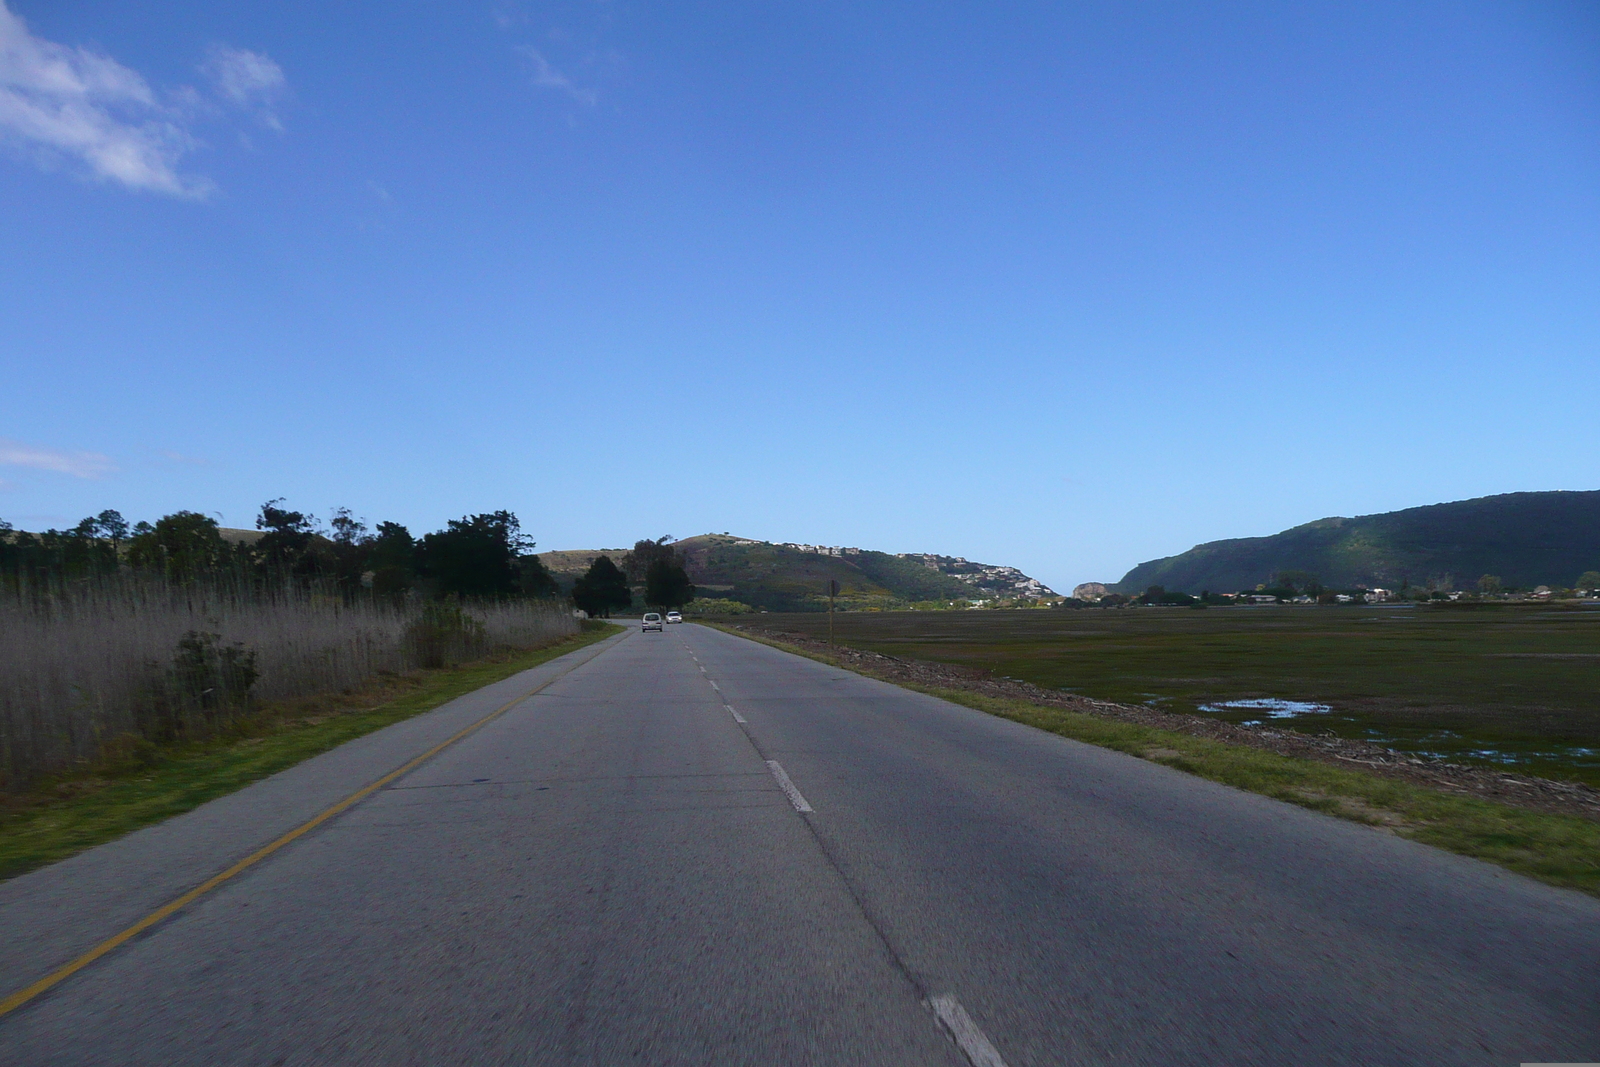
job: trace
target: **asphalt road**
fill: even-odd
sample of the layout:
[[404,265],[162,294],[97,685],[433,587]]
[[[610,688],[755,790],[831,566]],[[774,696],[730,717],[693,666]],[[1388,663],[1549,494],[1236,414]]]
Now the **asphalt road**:
[[0,1021],[0,1061],[9,1064],[995,1064],[1476,1064],[1600,1060],[1600,903],[1387,835],[1005,722],[694,625],[617,638],[325,755],[189,815],[0,886],[0,995],[30,981],[540,680],[556,680],[505,714]]

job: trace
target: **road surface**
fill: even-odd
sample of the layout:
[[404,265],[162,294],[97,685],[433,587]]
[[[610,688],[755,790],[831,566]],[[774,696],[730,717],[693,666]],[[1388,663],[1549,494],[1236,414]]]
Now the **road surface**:
[[162,825],[0,886],[0,996],[27,984],[542,681],[546,688],[0,1020],[0,1061],[9,1064],[750,1064],[754,1065],[1471,1064],[1600,1060],[1600,902],[1387,835],[925,697],[696,625],[627,633],[349,745]]

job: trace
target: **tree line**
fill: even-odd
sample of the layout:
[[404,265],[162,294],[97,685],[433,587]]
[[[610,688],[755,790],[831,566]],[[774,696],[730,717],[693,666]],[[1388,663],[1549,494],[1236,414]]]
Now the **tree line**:
[[[244,542],[225,539],[215,518],[195,511],[180,510],[152,522],[129,523],[119,512],[107,509],[68,529],[29,534],[0,519],[0,583],[14,590],[125,572],[158,575],[176,583],[222,580],[329,587],[353,597],[365,593],[388,597],[557,598],[558,584],[538,556],[514,513],[502,509],[447,521],[445,528],[416,538],[403,524],[385,521],[370,527],[345,508],[336,508],[325,526],[312,514],[289,509],[280,497],[261,505],[254,526],[261,536]],[[654,608],[682,608],[696,596],[683,556],[664,538],[638,541],[618,562],[602,554],[574,584],[570,600],[591,616],[602,617],[641,603]]]
[[639,540],[624,557],[620,566],[604,554],[597,557],[584,574],[575,581],[571,595],[573,604],[593,617],[609,617],[613,611],[627,609],[633,605],[635,583],[641,583],[644,606],[659,608],[681,608],[694,599],[696,589],[687,575],[686,562],[680,553],[669,544],[670,538],[664,537],[656,540]]
[[177,511],[153,523],[130,524],[115,510],[106,510],[68,529],[29,534],[0,519],[0,580],[15,589],[129,571],[157,575],[179,583],[220,579],[330,586],[352,596],[368,591],[379,596],[556,597],[559,590],[511,511],[502,510],[449,520],[444,529],[416,537],[401,523],[381,522],[371,529],[344,507],[335,510],[326,528],[313,515],[286,508],[281,498],[263,503],[254,525],[262,535],[252,541],[230,542],[222,537],[217,520],[195,511]]

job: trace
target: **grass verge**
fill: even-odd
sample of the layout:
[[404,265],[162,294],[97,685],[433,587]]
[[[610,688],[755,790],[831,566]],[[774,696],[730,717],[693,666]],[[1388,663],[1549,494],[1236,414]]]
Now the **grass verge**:
[[355,738],[438,707],[455,698],[613,635],[619,628],[609,624],[587,624],[581,633],[543,648],[501,655],[455,667],[378,678],[370,685],[342,693],[268,706],[216,738],[163,749],[137,761],[128,758],[71,778],[60,779],[31,794],[0,800],[0,879],[12,877],[192,809]]
[[[1365,772],[1072,711],[944,687],[918,685],[891,678],[879,679],[1089,744],[1116,750],[1227,785],[1372,826],[1462,855],[1485,860],[1540,881],[1600,896],[1600,824],[1581,817],[1532,811],[1475,798],[1461,797]],[[852,663],[739,630],[717,626],[725,632],[845,669],[878,677]]]

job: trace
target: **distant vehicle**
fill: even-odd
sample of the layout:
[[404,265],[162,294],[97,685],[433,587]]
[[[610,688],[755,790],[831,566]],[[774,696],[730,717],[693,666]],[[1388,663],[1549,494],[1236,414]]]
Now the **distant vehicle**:
[[665,623],[680,623],[683,621],[680,612],[676,611],[669,611],[665,617]]
[[664,628],[662,616],[659,613],[651,612],[644,614],[642,622],[642,632],[653,630],[660,632],[664,632]]

